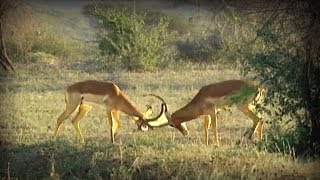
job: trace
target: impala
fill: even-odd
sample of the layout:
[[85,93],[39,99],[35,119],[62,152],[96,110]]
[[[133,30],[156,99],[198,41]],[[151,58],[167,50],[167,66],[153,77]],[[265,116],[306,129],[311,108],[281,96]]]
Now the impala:
[[[84,139],[79,127],[79,123],[82,118],[91,110],[93,104],[102,105],[106,110],[107,114],[107,118],[110,125],[111,141],[113,144],[115,136],[119,131],[121,124],[119,117],[119,111],[120,111],[132,117],[137,125],[139,130],[147,131],[147,127],[144,123],[146,118],[152,113],[151,107],[148,107],[147,111],[144,113],[139,112],[135,106],[130,102],[125,94],[120,90],[118,86],[111,82],[96,81],[92,80],[87,81],[79,82],[69,86],[65,92],[65,98],[66,106],[65,110],[58,119],[53,133],[53,137],[55,138],[63,121],[66,120],[79,106],[79,111],[72,121],[72,123],[80,139],[80,142],[83,143]],[[157,116],[158,118],[161,114]]]
[[263,122],[260,114],[256,112],[255,107],[260,104],[264,94],[264,90],[257,82],[250,80],[229,80],[202,87],[193,99],[183,107],[175,112],[164,121],[164,118],[151,120],[147,122],[149,127],[161,127],[166,125],[170,125],[176,128],[186,136],[189,132],[184,123],[200,116],[204,115],[204,120],[205,142],[208,146],[208,130],[211,123],[214,134],[214,139],[217,146],[219,142],[217,130],[217,112],[223,108],[226,108],[234,105],[242,112],[251,119],[253,120],[253,126],[249,135],[252,139],[252,134],[257,131],[259,140],[262,140],[262,136]]

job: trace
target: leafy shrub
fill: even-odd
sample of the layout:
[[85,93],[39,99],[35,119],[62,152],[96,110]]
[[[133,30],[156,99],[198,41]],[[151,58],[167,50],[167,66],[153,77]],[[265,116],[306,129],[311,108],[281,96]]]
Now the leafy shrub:
[[[279,23],[288,23],[280,19],[279,22],[268,23],[261,29],[256,31],[257,40],[254,44],[262,43],[264,47],[246,54],[245,71],[252,72],[258,75],[264,84],[269,85],[268,94],[265,99],[265,103],[270,106],[262,109],[270,115],[272,119],[278,120],[272,124],[286,126],[283,122],[286,116],[289,117],[288,122],[295,125],[289,130],[272,132],[270,138],[269,149],[289,146],[294,147],[295,151],[300,155],[319,153],[319,141],[316,139],[312,139],[312,133],[319,130],[312,129],[313,121],[311,118],[312,109],[310,114],[307,104],[311,102],[311,107],[318,107],[319,97],[319,89],[317,85],[319,81],[319,76],[315,73],[319,73],[319,68],[310,63],[307,72],[305,68],[308,60],[305,54],[306,49],[295,41],[292,44],[290,37],[285,36],[286,31],[295,32],[290,29],[283,29],[281,33],[276,30]],[[295,35],[300,38],[304,38],[299,31]],[[306,98],[308,95],[308,91],[310,91],[310,99]],[[290,28],[294,29],[294,25]],[[311,86],[307,86],[309,82]],[[315,63],[317,61],[313,59]]]
[[271,122],[270,130],[268,132],[268,136],[267,140],[265,144],[269,152],[278,152],[287,154],[291,154],[293,156],[305,154],[309,154],[313,151],[307,146],[310,142],[309,134],[308,131],[309,127],[307,127],[303,124],[299,123],[295,123],[289,120],[285,121],[276,119]]
[[169,62],[173,57],[172,49],[169,45],[175,38],[175,33],[167,31],[170,20],[168,17],[161,17],[157,23],[148,25],[145,23],[146,17],[146,13],[132,14],[125,9],[117,9],[95,8],[94,14],[98,20],[98,21],[103,27],[105,31],[100,37],[99,47],[103,56],[112,56],[115,62],[117,63],[111,62],[116,65],[120,65],[123,68],[130,70],[152,70],[163,66]]

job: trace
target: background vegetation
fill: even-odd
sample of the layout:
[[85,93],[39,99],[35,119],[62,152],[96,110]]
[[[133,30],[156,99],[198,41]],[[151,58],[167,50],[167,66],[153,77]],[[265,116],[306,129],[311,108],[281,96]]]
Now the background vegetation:
[[[186,177],[193,179],[240,178],[250,179],[263,178],[319,178],[318,161],[320,135],[319,110],[320,99],[319,84],[319,24],[318,1],[305,1],[240,2],[234,1],[189,1],[185,4],[178,1],[162,3],[155,1],[126,1],[115,3],[92,3],[85,1],[65,2],[55,1],[42,3],[34,1],[21,4],[7,13],[4,19],[1,19],[6,50],[16,69],[15,73],[1,71],[0,100],[1,98],[0,119],[1,154],[0,178],[100,178],[115,179],[148,178],[164,179],[173,178],[182,179]],[[200,87],[212,83],[235,78],[258,78],[268,90],[264,106],[260,109],[265,119],[264,142],[249,141],[241,137],[252,122],[237,111],[223,112],[219,115],[219,134],[222,143],[221,147],[204,146],[203,120],[195,120],[188,123],[191,134],[185,138],[177,131],[168,127],[144,133],[138,132],[128,116],[122,116],[123,127],[115,145],[110,144],[104,111],[95,107],[81,123],[86,141],[86,145],[80,145],[71,124],[67,121],[55,142],[51,138],[52,128],[64,105],[63,89],[71,83],[87,79],[93,79],[113,81],[121,87],[142,111],[147,103],[152,105],[156,111],[159,107],[159,101],[141,96],[147,93],[157,93],[166,99],[172,112],[187,103],[197,92]]]
[[160,16],[158,22],[151,22],[154,24],[146,24],[147,19],[146,18],[149,14],[140,12],[136,13],[125,9],[115,7],[113,8],[102,8],[96,7],[93,13],[98,18],[98,23],[102,25],[106,32],[100,38],[99,46],[102,55],[109,57],[111,56],[115,62],[112,66],[123,68],[130,70],[151,70],[165,65],[163,64],[170,64],[173,57],[173,52],[169,45],[174,41],[174,33],[168,30],[169,21],[168,17]]

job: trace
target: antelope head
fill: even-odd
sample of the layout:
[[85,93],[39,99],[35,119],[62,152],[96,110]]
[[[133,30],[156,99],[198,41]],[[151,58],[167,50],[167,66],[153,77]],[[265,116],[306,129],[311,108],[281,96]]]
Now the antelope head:
[[177,128],[183,135],[188,135],[189,133],[189,132],[185,123],[186,122],[176,124],[172,122],[172,117],[169,111],[168,110],[167,104],[160,96],[153,94],[148,94],[148,96],[153,96],[161,100],[162,102],[161,106],[161,110],[158,116],[154,117],[155,118],[146,119],[141,128],[141,129],[145,131],[146,127],[148,127],[152,129],[154,128],[158,128],[170,125],[169,126]]

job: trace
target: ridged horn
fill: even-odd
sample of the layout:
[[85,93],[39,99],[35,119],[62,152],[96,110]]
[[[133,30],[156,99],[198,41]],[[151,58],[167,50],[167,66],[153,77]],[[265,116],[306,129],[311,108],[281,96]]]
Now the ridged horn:
[[161,127],[169,125],[169,124],[171,117],[170,113],[168,112],[168,108],[166,103],[163,98],[157,95],[153,94],[148,94],[144,96],[153,96],[157,98],[162,101],[161,107],[161,111],[160,111],[159,115],[154,118],[146,119],[145,122],[148,127],[153,128],[157,127]]
[[166,103],[163,98],[155,94],[151,94],[153,93],[144,95],[145,96],[153,96],[157,98],[163,102],[164,103]]

